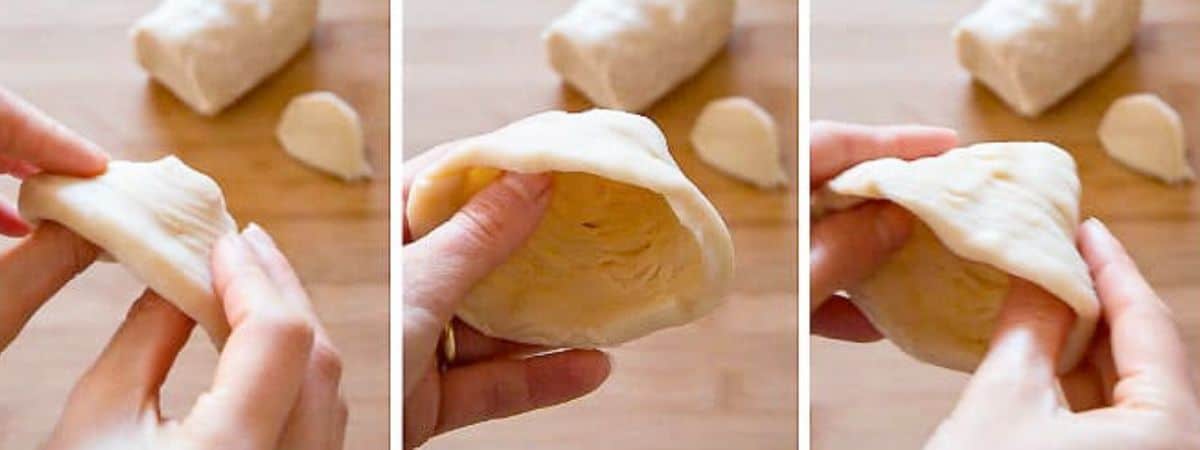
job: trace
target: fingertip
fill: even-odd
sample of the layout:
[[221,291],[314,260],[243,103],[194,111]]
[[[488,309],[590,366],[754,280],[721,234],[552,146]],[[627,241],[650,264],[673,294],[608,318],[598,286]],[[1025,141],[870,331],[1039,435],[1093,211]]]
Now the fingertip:
[[32,231],[32,227],[20,217],[19,213],[9,203],[0,200],[0,235],[11,237],[22,237],[27,235]]

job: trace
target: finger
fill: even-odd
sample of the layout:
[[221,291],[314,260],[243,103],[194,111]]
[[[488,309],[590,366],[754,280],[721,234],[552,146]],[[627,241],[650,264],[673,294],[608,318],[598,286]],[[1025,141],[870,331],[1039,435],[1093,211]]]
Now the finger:
[[521,357],[552,350],[550,347],[526,344],[490,337],[483,334],[466,324],[458,320],[452,321],[455,344],[455,358],[453,362],[456,366],[467,365],[481,361],[498,357]]
[[8,158],[0,154],[0,174],[9,174],[19,179],[24,179],[36,174],[40,171],[37,167],[25,161]]
[[882,335],[850,300],[836,295],[823,303],[812,315],[811,321],[812,333],[821,336],[833,339],[862,343],[877,341],[883,339]]
[[986,404],[990,402],[998,402],[1044,410],[1058,407],[1056,367],[1059,354],[1075,318],[1071,308],[1038,286],[1022,279],[1011,277],[1011,287],[999,314],[987,354],[975,372],[963,395],[963,403]]
[[296,401],[307,371],[313,344],[314,329],[304,314],[282,299],[280,293],[257,262],[253,252],[242,236],[234,234],[223,237],[214,247],[213,258],[214,284],[218,297],[222,299],[232,331],[219,359],[212,388],[197,403],[187,422],[216,435],[232,435],[242,437],[248,448],[273,448],[278,441],[286,419]]
[[475,285],[500,265],[530,237],[536,228],[548,204],[551,179],[548,174],[527,174],[507,173],[475,195],[454,216],[405,250],[405,266],[420,269],[409,271],[413,276],[405,278],[406,303],[429,311],[443,323],[448,322],[458,304]]
[[12,237],[20,237],[26,235],[31,231],[31,227],[22,219],[18,211],[10,204],[0,198],[0,235]]
[[[403,180],[401,201],[401,205],[406,205],[408,200],[408,195],[413,181],[430,165],[434,162],[442,158],[457,142],[452,142],[440,145],[404,162],[402,167],[403,173]],[[402,243],[406,244],[412,241],[411,232],[408,226],[407,215],[402,207]]]
[[815,188],[825,184],[828,180],[853,166],[865,161],[889,157],[912,159],[939,154],[958,145],[958,134],[952,129],[912,125],[888,126],[871,126],[832,122],[819,121],[812,124],[810,144],[811,186]]
[[442,398],[436,434],[488,420],[501,418],[562,403],[582,396],[595,390],[607,377],[611,368],[609,360],[603,353],[593,350],[573,350],[522,360],[498,360],[450,370],[444,374],[442,385]]
[[815,311],[823,301],[839,290],[854,286],[867,278],[894,252],[902,247],[911,232],[913,219],[908,212],[896,205],[884,202],[870,202],[845,211],[834,213],[817,222],[812,228],[810,256],[811,272],[810,311]]
[[99,249],[78,235],[55,223],[43,222],[32,235],[5,254],[0,255],[0,301],[0,350],[6,348],[36,311],[68,282],[94,262],[99,253]]
[[296,402],[286,422],[278,448],[297,450],[309,449],[322,450],[338,448],[338,417],[345,415],[346,406],[340,394],[340,385],[343,369],[342,358],[319,321],[307,294],[287,259],[267,232],[252,222],[243,233],[259,264],[282,294],[283,298],[298,310],[305,312],[314,330],[314,340],[307,371]]
[[1165,395],[1195,397],[1192,391],[1186,353],[1182,339],[1166,305],[1146,282],[1122,246],[1099,220],[1090,219],[1081,226],[1080,249],[1089,266],[1109,329],[1113,359],[1119,380],[1114,393],[1114,401],[1119,404],[1129,401],[1155,401],[1163,399],[1149,397]]
[[46,171],[65,175],[92,176],[103,173],[109,158],[98,146],[78,135],[12,93],[0,88],[0,153],[10,158],[25,161]]
[[131,307],[125,319],[97,360],[83,377],[72,395],[72,403],[89,402],[100,408],[115,409],[132,413],[139,412],[148,407],[156,407],[158,394],[178,354],[186,343],[194,326],[194,322],[170,303],[151,291],[146,291]]

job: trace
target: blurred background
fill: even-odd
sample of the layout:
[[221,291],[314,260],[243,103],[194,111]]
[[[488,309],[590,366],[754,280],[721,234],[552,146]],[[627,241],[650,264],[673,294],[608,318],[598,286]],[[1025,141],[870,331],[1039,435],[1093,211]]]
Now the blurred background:
[[[1195,271],[1200,261],[1200,188],[1195,183],[1172,188],[1124,168],[1104,154],[1096,134],[1103,113],[1117,97],[1140,92],[1155,92],[1180,112],[1194,152],[1200,130],[1200,65],[1195,57],[1200,47],[1200,2],[1189,0],[1144,1],[1142,23],[1132,47],[1108,69],[1037,119],[1021,119],[986,88],[972,82],[968,73],[957,64],[950,35],[955,23],[981,5],[980,0],[890,0],[813,0],[812,5],[812,118],[875,124],[918,123],[956,128],[964,144],[984,141],[1041,140],[1055,143],[1073,154],[1083,183],[1082,216],[1099,216],[1124,243],[1158,293],[1170,303],[1194,356],[1200,341],[1200,305],[1193,301],[1200,290]],[[812,444],[816,450],[919,448],[952,408],[968,376],[915,361],[888,343],[850,344],[814,337],[812,343]]]
[[[126,30],[140,17],[153,9],[158,0],[0,0],[0,84],[105,148],[117,159],[151,160],[172,154],[215,179],[224,190],[230,210],[241,226],[256,221],[272,234],[291,260],[344,359],[343,387],[350,409],[346,449],[386,448],[388,437],[388,332],[389,2],[376,0],[323,1],[314,40],[293,61],[215,119],[200,117],[146,75],[136,63]],[[52,430],[71,387],[98,354],[144,286],[118,265],[97,264],[50,301],[0,358],[0,448],[36,448]],[[275,126],[286,103],[296,95],[315,90],[331,90],[352,104],[361,116],[375,178],[369,182],[347,184],[309,169],[285,154],[274,138]],[[163,391],[166,414],[178,417],[209,384],[217,354],[205,334],[197,330],[181,356]],[[18,185],[14,179],[1,177],[0,197],[15,201]],[[17,241],[0,237],[0,252]]]
[[[664,130],[670,149],[684,172],[714,204],[732,231],[736,256],[736,280],[726,304],[699,322],[661,332],[610,350],[615,358],[612,378],[595,393],[566,405],[463,429],[432,439],[425,449],[680,449],[793,449],[797,447],[797,188],[796,165],[798,5],[794,0],[739,0],[736,23],[730,44],[703,70],[644,113]],[[404,159],[409,159],[438,144],[491,131],[533,113],[554,109],[578,111],[592,108],[585,98],[562,83],[546,61],[540,35],[543,28],[571,7],[573,0],[408,0],[404,6]],[[778,124],[791,185],[787,190],[761,191],[718,173],[697,159],[688,138],[693,122],[707,102],[733,94],[750,97],[771,113]]]

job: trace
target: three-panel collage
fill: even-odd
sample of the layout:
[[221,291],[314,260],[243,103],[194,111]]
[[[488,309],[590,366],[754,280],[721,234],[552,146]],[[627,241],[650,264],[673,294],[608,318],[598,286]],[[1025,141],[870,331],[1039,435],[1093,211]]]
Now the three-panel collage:
[[0,0],[0,448],[55,450],[553,450],[1200,449],[1200,196],[1192,153],[1200,141],[1200,1],[1174,0]]

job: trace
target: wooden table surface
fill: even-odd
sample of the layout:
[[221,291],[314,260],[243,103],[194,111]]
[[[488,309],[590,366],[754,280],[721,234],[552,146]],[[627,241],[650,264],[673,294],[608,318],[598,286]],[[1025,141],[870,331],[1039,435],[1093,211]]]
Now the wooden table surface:
[[[737,27],[728,49],[698,75],[649,110],[648,115],[664,130],[673,154],[684,171],[713,202],[731,228],[735,243],[737,270],[735,288],[722,308],[693,325],[667,330],[613,349],[615,364],[613,377],[593,395],[563,406],[472,427],[433,439],[426,449],[464,449],[794,449],[797,444],[797,280],[796,189],[762,192],[719,174],[696,159],[687,137],[694,120],[707,101],[730,95],[746,95],[763,105],[779,122],[788,167],[794,167],[796,150],[797,96],[797,7],[794,0],[739,1]],[[563,86],[546,62],[539,35],[545,25],[569,8],[572,0],[448,1],[423,0],[405,2],[404,47],[404,154],[407,159],[442,142],[486,132],[531,114],[548,109],[583,110],[591,107],[580,95]]]
[[[385,449],[388,441],[388,329],[389,5],[379,0],[324,1],[312,46],[231,109],[210,120],[193,113],[164,89],[150,82],[134,61],[126,31],[133,21],[153,8],[157,0],[47,1],[0,0],[0,83],[123,159],[150,160],[173,153],[223,186],[231,211],[241,224],[256,222],[272,233],[297,270],[345,360],[343,388],[351,410],[346,449]],[[70,389],[104,345],[143,286],[117,265],[96,265],[47,304],[0,359],[0,448],[35,449],[53,426]],[[361,113],[376,177],[370,183],[346,184],[308,169],[284,154],[274,138],[274,126],[288,99],[311,90],[334,90]],[[216,355],[203,333],[196,332],[168,381],[164,398],[168,413],[180,415],[209,383]],[[0,179],[0,197],[15,201],[16,182]],[[15,242],[0,237],[0,251]]]
[[[1141,92],[1156,92],[1181,113],[1193,150],[1200,142],[1200,66],[1194,58],[1200,46],[1200,2],[1185,0],[1148,0],[1133,49],[1120,57],[1113,66],[1038,119],[1021,119],[986,89],[971,82],[968,74],[957,65],[949,36],[954,23],[981,3],[976,0],[899,0],[884,2],[869,0],[814,0],[812,8],[812,117],[874,124],[923,123],[957,128],[964,142],[1003,140],[1049,140],[1069,150],[1076,159],[1083,184],[1083,215],[1100,217],[1126,245],[1151,283],[1171,306],[1195,357],[1200,346],[1200,275],[1200,184],[1169,187],[1127,170],[1104,154],[1095,132],[1105,109],[1120,96]],[[918,448],[953,406],[967,376],[916,362],[887,343],[855,345],[814,338],[812,349],[813,444],[817,449],[871,449]]]

